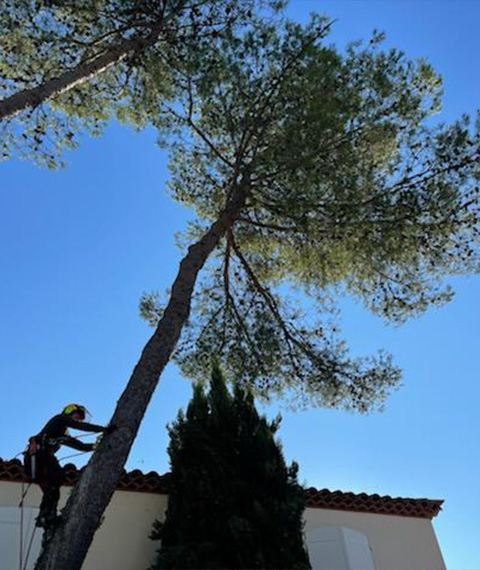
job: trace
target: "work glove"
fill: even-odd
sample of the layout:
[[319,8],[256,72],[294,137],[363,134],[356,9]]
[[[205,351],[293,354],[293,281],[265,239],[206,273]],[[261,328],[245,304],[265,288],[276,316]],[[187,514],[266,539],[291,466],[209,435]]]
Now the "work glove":
[[103,438],[103,434],[99,434],[101,435],[97,436],[95,443],[92,444],[92,451],[96,451],[96,450],[100,444]]
[[104,428],[103,434],[107,434],[107,435],[111,433],[117,429],[117,426],[114,424],[110,424]]

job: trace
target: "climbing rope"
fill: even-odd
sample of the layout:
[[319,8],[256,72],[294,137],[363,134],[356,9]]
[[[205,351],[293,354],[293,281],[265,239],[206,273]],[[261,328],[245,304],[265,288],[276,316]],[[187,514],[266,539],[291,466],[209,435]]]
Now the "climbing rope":
[[[19,503],[20,513],[20,526],[19,549],[19,570],[26,570],[37,527],[35,525],[30,538],[24,559],[24,502],[32,483],[30,481],[26,487],[25,485],[25,481],[22,477],[21,498]],[[60,461],[81,455],[88,452],[81,452],[64,457],[59,460]],[[14,460],[26,452],[22,451],[15,455]],[[77,437],[85,437],[93,434],[84,434]]]
[[23,540],[24,534],[24,501],[27,495],[32,483],[31,482],[25,487],[25,482],[22,478],[22,490],[21,499],[19,504],[20,512],[20,530],[19,545],[20,549],[19,554],[19,570],[25,570],[28,560],[28,556],[30,551],[33,538],[31,538],[29,546],[25,563],[24,564],[23,557],[23,548],[24,544]]
[[[19,503],[20,513],[20,537],[19,543],[20,541],[19,548],[19,566],[20,570],[22,570],[23,562],[23,539],[24,517],[24,501],[29,490],[31,485],[30,481],[25,489],[25,481],[23,477],[22,478],[21,498]],[[15,456],[14,459],[26,452],[22,451]]]
[[22,493],[21,500],[19,504],[19,508],[23,506],[23,502],[32,484],[31,481],[28,485],[25,491],[24,490],[24,480],[22,480]]
[[[34,527],[29,542],[24,560],[24,542],[23,538],[24,532],[24,501],[32,483],[31,481],[26,488],[24,479],[22,477],[22,486],[21,499],[19,505],[20,511],[20,540],[19,563],[19,570],[26,570],[32,546],[37,528],[36,524]],[[59,462],[89,453],[89,451],[78,452],[58,459]],[[76,436],[76,439],[92,436],[92,433],[87,433]],[[14,460],[26,452],[21,450],[17,455],[14,456]],[[97,444],[100,442],[99,438],[97,436]]]
[[[24,501],[32,483],[30,481],[25,490],[25,481],[22,477],[21,499],[19,504],[20,512],[20,524],[19,559],[19,570],[26,570],[29,557],[37,528],[36,523],[31,535],[25,557],[24,556]],[[58,459],[59,462],[86,454],[87,450],[79,453],[72,454]],[[27,449],[21,451],[14,456],[14,460],[28,452],[29,447],[27,445]],[[91,433],[86,433],[84,434],[80,434],[75,437],[77,439],[88,437],[94,435]],[[96,446],[100,442],[101,436],[99,440],[97,437]]]
[[28,547],[26,555],[25,562],[23,568],[21,566],[20,570],[25,570],[27,569],[28,561],[31,549],[35,535],[37,528],[37,526],[34,526]]
[[90,453],[90,451],[83,451],[85,452],[81,452],[63,457],[58,459],[59,462],[75,457],[86,454],[86,453]]
[[93,433],[84,433],[86,434],[75,435],[75,439],[78,439],[86,437],[89,437],[97,434]]
[[24,486],[25,486],[23,478],[22,479],[22,491],[21,500],[19,504],[20,510],[20,541],[19,564],[19,570],[22,570],[23,566],[23,519],[24,511],[23,504],[25,496]]

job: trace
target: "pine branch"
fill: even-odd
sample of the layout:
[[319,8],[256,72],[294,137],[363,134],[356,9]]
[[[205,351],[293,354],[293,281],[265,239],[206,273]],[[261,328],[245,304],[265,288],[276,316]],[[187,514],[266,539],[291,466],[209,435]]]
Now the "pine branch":
[[299,378],[303,377],[293,349],[292,344],[299,346],[300,344],[299,340],[294,338],[288,329],[283,319],[280,314],[278,306],[274,298],[262,285],[240,250],[231,230],[228,230],[232,245],[234,251],[256,289],[264,299],[283,332],[285,340],[287,345],[289,357],[293,367]]

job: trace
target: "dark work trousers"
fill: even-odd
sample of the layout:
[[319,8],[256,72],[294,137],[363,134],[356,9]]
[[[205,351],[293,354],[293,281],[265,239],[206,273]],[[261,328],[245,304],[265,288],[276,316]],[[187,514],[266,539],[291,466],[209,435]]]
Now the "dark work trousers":
[[60,488],[64,481],[64,475],[61,467],[57,459],[54,454],[47,451],[41,451],[37,453],[37,473],[34,481],[39,484],[43,492],[43,497],[40,506],[39,519],[45,520],[47,524],[51,522],[55,519],[57,512],[57,507],[60,496]]

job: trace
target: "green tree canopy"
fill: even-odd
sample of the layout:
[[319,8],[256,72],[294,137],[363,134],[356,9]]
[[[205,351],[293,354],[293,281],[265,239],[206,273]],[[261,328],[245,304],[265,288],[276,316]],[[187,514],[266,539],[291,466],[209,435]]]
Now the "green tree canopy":
[[[80,569],[100,519],[111,497],[161,373],[173,354],[187,376],[202,378],[208,371],[212,353],[218,358],[229,379],[252,390],[258,397],[289,396],[297,402],[366,412],[381,404],[400,379],[400,373],[386,353],[374,358],[354,359],[328,325],[330,299],[345,290],[390,322],[399,323],[449,299],[452,293],[441,284],[446,276],[478,271],[478,230],[479,126],[464,116],[452,125],[433,125],[429,118],[438,110],[442,82],[425,61],[411,61],[398,50],[382,51],[379,33],[367,45],[353,44],[343,53],[323,40],[330,26],[326,19],[315,17],[309,25],[251,20],[250,25],[237,31],[228,29],[214,42],[203,42],[181,56],[181,66],[173,66],[169,79],[177,95],[174,104],[159,98],[154,105],[144,104],[149,122],[159,129],[161,142],[171,146],[172,196],[196,210],[199,218],[186,235],[189,244],[165,304],[150,295],[142,300],[142,314],[156,326],[118,402],[111,422],[120,428],[106,436],[86,467],[64,510],[61,523],[37,564],[37,570]],[[196,282],[205,264],[209,264],[195,293]]]
[[156,523],[153,538],[162,540],[157,558],[151,569],[173,568],[266,568],[305,569],[310,567],[303,541],[303,527],[302,516],[305,506],[305,495],[297,480],[297,465],[286,466],[280,444],[274,439],[280,421],[269,422],[257,413],[252,395],[237,386],[231,395],[227,389],[219,369],[214,366],[208,394],[197,384],[185,415],[180,412],[176,422],[171,425],[169,451],[171,466],[168,506],[165,521]]
[[[352,359],[335,333],[336,323],[329,327],[331,299],[342,293],[350,294],[388,322],[400,323],[450,299],[453,291],[443,283],[445,276],[471,273],[478,270],[478,209],[479,148],[478,121],[473,130],[466,115],[450,126],[428,121],[441,108],[442,80],[425,60],[412,61],[398,49],[382,50],[382,34],[375,33],[369,43],[355,42],[343,52],[323,41],[331,22],[315,16],[307,27],[287,21],[283,26],[255,26],[240,38],[230,34],[210,50],[197,52],[191,63],[192,73],[175,77],[185,92],[183,108],[163,106],[180,135],[171,142],[171,192],[177,200],[195,209],[200,221],[192,226],[183,243],[205,231],[202,222],[216,219],[232,194],[232,181],[247,173],[250,185],[245,207],[224,236],[194,299],[194,310],[175,356],[187,376],[194,378],[204,376],[212,350],[221,361],[229,378],[255,386],[256,395],[268,398],[272,393],[293,394],[295,401],[366,411],[381,403],[400,379],[400,372],[384,352],[376,358]],[[146,295],[141,302],[142,315],[154,325],[163,311],[157,295]]]
[[248,21],[256,4],[253,0],[9,0],[0,5],[0,159],[8,159],[12,154],[28,158],[52,168],[62,164],[62,151],[77,146],[82,130],[98,136],[109,120],[113,118],[140,128],[148,124],[148,113],[159,114],[158,100],[173,100],[176,91],[170,80],[170,67],[180,65],[184,54],[216,39],[224,30]]

